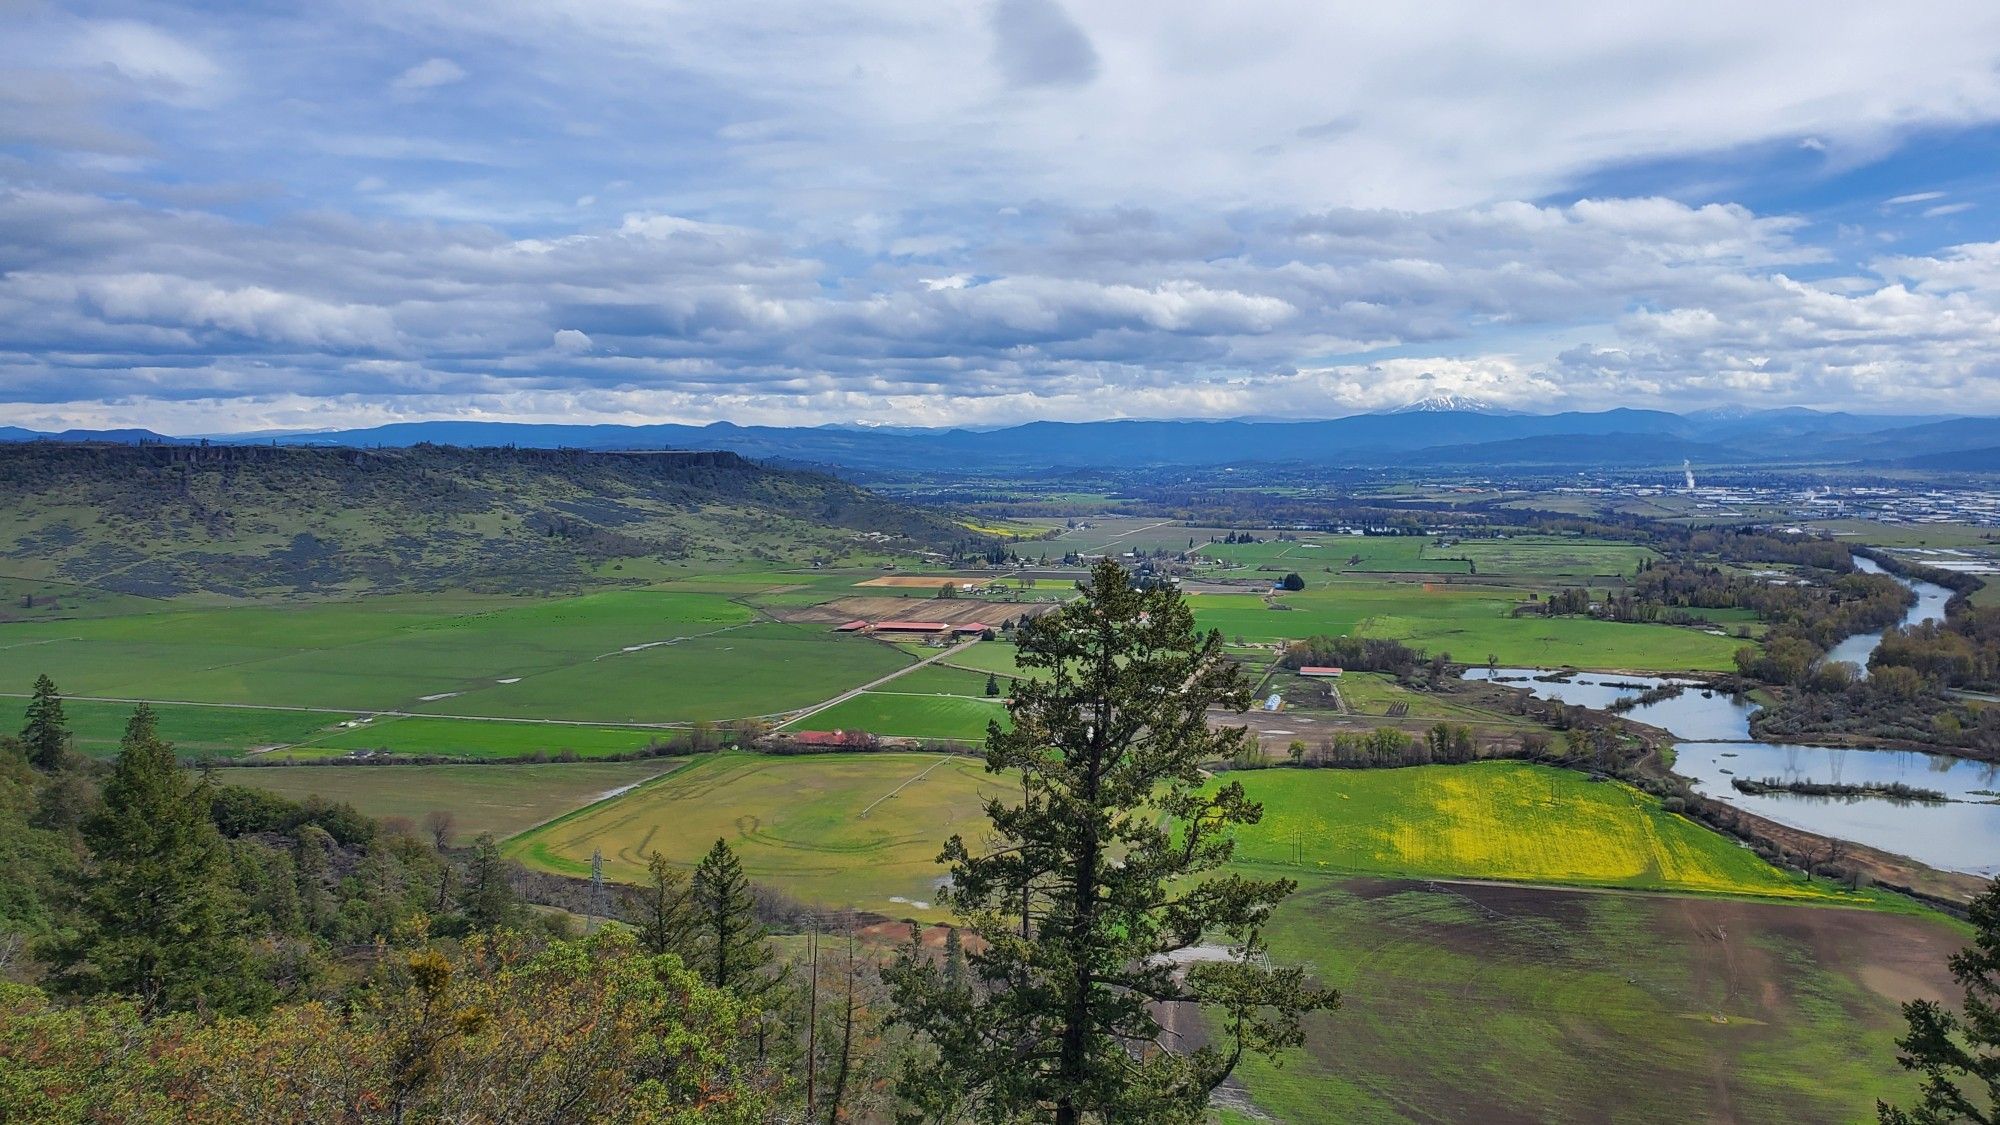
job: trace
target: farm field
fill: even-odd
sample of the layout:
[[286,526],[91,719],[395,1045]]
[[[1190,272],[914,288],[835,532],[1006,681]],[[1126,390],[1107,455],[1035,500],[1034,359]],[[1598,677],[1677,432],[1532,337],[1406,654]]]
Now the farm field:
[[1004,708],[998,699],[970,698],[958,695],[917,694],[904,691],[900,677],[880,691],[865,692],[815,713],[785,728],[792,730],[859,730],[889,737],[983,741],[990,720],[1006,721]]
[[355,750],[386,751],[407,755],[439,755],[470,759],[518,757],[543,752],[553,757],[569,750],[584,758],[632,751],[645,747],[667,731],[529,722],[516,722],[420,717],[391,717],[314,738],[301,745],[269,753],[271,758],[307,760],[346,756]]
[[1518,657],[1528,666],[1655,670],[1728,670],[1740,641],[1692,629],[1576,618],[1514,617],[1510,612],[1524,593],[1469,585],[1356,581],[1312,589],[1272,599],[1234,594],[1196,594],[1189,597],[1198,627],[1253,641],[1346,635],[1372,636],[1404,641],[1434,654],[1447,652],[1460,661],[1483,662],[1489,654],[1508,664]]
[[1479,574],[1559,577],[1577,580],[1608,576],[1630,578],[1644,560],[1656,557],[1653,551],[1637,544],[1563,537],[1522,536],[1502,540],[1468,539],[1446,548],[1434,549],[1434,553],[1463,556],[1476,565]]
[[606,878],[630,883],[643,876],[647,855],[656,850],[689,867],[719,838],[728,840],[752,880],[803,900],[826,905],[849,905],[890,915],[942,916],[929,904],[942,871],[934,862],[947,837],[956,832],[975,832],[983,823],[982,801],[1006,788],[975,758],[923,754],[875,753],[784,757],[726,754],[699,759],[672,777],[570,815],[507,842],[506,853],[530,865],[569,874],[587,874],[593,849],[603,849]]
[[261,787],[298,800],[313,795],[349,803],[371,817],[401,817],[420,823],[424,814],[441,808],[455,814],[457,840],[465,842],[484,832],[501,839],[681,766],[685,759],[655,759],[638,762],[499,765],[309,766],[250,767],[217,771],[220,783]]
[[909,662],[892,648],[811,628],[756,620],[754,611],[720,594],[663,589],[618,591],[552,600],[469,595],[379,597],[353,602],[161,612],[135,616],[0,625],[0,684],[23,693],[41,671],[50,674],[66,694],[186,701],[647,723],[729,718],[802,707]]
[[[291,743],[322,736],[334,730],[342,715],[265,709],[161,704],[154,707],[161,736],[174,745],[180,757],[235,757],[257,747]],[[126,725],[135,708],[135,704],[66,699],[63,706],[78,752],[95,757],[109,757],[116,754]],[[8,711],[24,710],[26,700],[6,700]]]
[[1295,570],[1309,581],[1324,577],[1324,572],[1420,572],[1463,575],[1471,570],[1467,563],[1455,557],[1458,548],[1433,548],[1428,537],[1327,535],[1316,537],[1304,534],[1297,540],[1279,541],[1274,539],[1248,544],[1207,543],[1200,546],[1201,555],[1254,569],[1267,566],[1280,570]]
[[1320,982],[1342,989],[1342,1009],[1309,1017],[1305,1049],[1280,1068],[1248,1057],[1235,1075],[1265,1119],[1362,1123],[1600,1121],[1852,1122],[1872,1119],[1875,1098],[1908,1099],[1916,1086],[1894,1063],[1901,1000],[1957,994],[1942,965],[1964,937],[1943,919],[1732,900],[1308,876],[1302,891],[1278,909],[1267,932],[1276,961],[1309,965]]
[[1148,517],[1091,517],[1078,521],[1086,526],[1062,529],[1053,539],[1026,544],[1021,549],[1022,554],[1034,554],[1044,547],[1052,559],[1068,552],[1088,554],[1119,554],[1130,551],[1185,550],[1191,538],[1197,545],[1229,533],[1232,529],[1212,527],[1188,527],[1177,521]]
[[[879,690],[903,694],[944,694],[984,698],[988,673],[948,665],[940,661],[913,670],[897,677]],[[1004,693],[1007,682],[1006,675],[997,676],[999,686]]]
[[[1361,716],[1386,717],[1390,706],[1400,703],[1408,707],[1407,719],[1518,724],[1527,720],[1464,703],[1453,695],[1405,690],[1392,677],[1381,673],[1350,672],[1332,683],[1351,712]],[[1281,691],[1288,700],[1308,698],[1318,682],[1289,674],[1272,682],[1272,689]]]
[[982,642],[955,653],[942,662],[954,667],[996,673],[1004,680],[1009,677],[1024,677],[1031,674],[1016,662],[1016,648],[1010,641],[997,640]]
[[1617,782],[1595,782],[1573,771],[1510,762],[1491,762],[1459,766],[1430,766],[1385,770],[1265,770],[1231,774],[1265,810],[1261,823],[1238,831],[1237,862],[1261,868],[1283,867],[1340,874],[1453,877],[1772,897],[1799,901],[1874,904],[1900,902],[1870,893],[1852,893],[1823,882],[1808,883],[1771,867],[1747,848],[1660,808],[1658,800]]

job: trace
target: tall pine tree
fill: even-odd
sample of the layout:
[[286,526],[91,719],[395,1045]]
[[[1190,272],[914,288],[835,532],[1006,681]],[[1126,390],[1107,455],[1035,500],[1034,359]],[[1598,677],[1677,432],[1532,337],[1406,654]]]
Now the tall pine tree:
[[690,883],[694,942],[691,966],[708,983],[750,1000],[760,996],[771,988],[774,978],[764,970],[774,957],[765,940],[767,932],[754,915],[754,900],[739,860],[720,837],[696,868]]
[[639,946],[650,955],[676,953],[685,961],[691,960],[694,925],[689,877],[674,867],[662,853],[655,851],[648,858],[648,874],[645,882],[625,895],[627,920],[636,928]]
[[476,840],[467,864],[460,901],[461,912],[472,930],[493,931],[512,925],[518,920],[521,907],[512,885],[511,874],[494,838],[489,834],[481,834]]
[[1903,1005],[1908,1031],[1897,1042],[1901,1066],[1922,1076],[1921,1100],[1909,1110],[1878,1103],[1878,1116],[1883,1125],[1942,1125],[1966,1121],[1988,1125],[2000,1120],[2000,880],[1970,903],[1968,918],[1974,928],[1973,945],[1951,956],[1947,964],[1954,979],[1965,990],[1960,1012],[1955,1013],[1936,1001],[1918,1000]]
[[[1106,559],[1081,586],[1083,597],[1019,629],[1017,662],[1041,675],[1022,679],[1009,704],[1012,728],[988,727],[987,769],[1019,778],[1019,804],[995,798],[985,808],[991,825],[981,852],[954,836],[943,851],[953,879],[946,898],[981,941],[966,944],[971,979],[959,984],[929,956],[907,952],[890,972],[901,1022],[918,1032],[935,1054],[907,1068],[900,1089],[912,1109],[929,1117],[969,1113],[982,1121],[1194,1122],[1246,1050],[1270,1054],[1300,1042],[1303,1013],[1336,1005],[1337,996],[1308,985],[1301,970],[1266,965],[1258,929],[1293,884],[1214,874],[1232,855],[1231,829],[1260,819],[1238,783],[1206,787],[1202,763],[1236,758],[1247,732],[1208,726],[1210,707],[1246,708],[1251,694],[1214,633],[1195,635],[1191,611],[1171,584],[1134,589],[1121,566]],[[1209,1006],[1220,1015],[1213,1044],[1185,1053],[1164,1049],[1158,1004],[1190,1002]],[[1230,959],[1180,970],[1172,956],[1206,935],[1227,941]]]
[[46,770],[56,770],[62,766],[69,739],[69,734],[60,695],[55,684],[47,674],[41,674],[35,681],[21,737],[30,762],[37,767]]
[[81,825],[90,858],[74,884],[72,925],[45,951],[53,968],[49,983],[57,991],[75,995],[114,993],[134,996],[142,1016],[195,1008],[236,1009],[251,1003],[256,989],[241,936],[242,906],[233,884],[225,844],[210,819],[210,783],[179,768],[172,747],[158,738],[153,711],[142,704],[129,721],[115,766],[104,786],[102,806]]

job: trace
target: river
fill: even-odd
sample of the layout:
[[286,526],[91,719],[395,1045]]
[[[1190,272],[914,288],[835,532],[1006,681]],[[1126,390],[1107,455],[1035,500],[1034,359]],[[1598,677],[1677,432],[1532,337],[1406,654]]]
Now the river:
[[[1749,718],[1758,708],[1746,700],[1691,686],[1679,696],[1624,712],[1631,719],[1665,729],[1676,737],[1674,771],[1689,780],[1696,791],[1783,824],[1908,856],[1934,867],[1991,877],[2000,874],[2000,804],[1991,803],[2000,793],[2000,765],[1923,752],[1882,749],[1837,749],[1757,742],[1749,738]],[[1518,668],[1472,668],[1463,675],[1470,680],[1490,679],[1529,690],[1539,697],[1599,708],[1673,679],[1584,672],[1558,682],[1536,681],[1542,670]],[[1750,795],[1733,789],[1731,777],[1850,783],[1901,783],[1946,793],[1954,803],[1927,804],[1868,797],[1819,797],[1785,793]]]
[[[1853,841],[1913,858],[1934,867],[1992,877],[2000,874],[2000,803],[2000,765],[1923,752],[1882,749],[1834,749],[1752,741],[1749,722],[1757,707],[1745,699],[1706,689],[1691,680],[1585,672],[1554,682],[1535,680],[1542,670],[1516,668],[1467,669],[1465,679],[1510,683],[1542,698],[1598,708],[1668,682],[1692,685],[1677,697],[1627,710],[1629,718],[1669,731],[1676,739],[1674,769],[1699,792],[1778,822],[1821,835]],[[1858,784],[1898,782],[1947,794],[1952,803],[1928,804],[1873,797],[1820,797],[1786,793],[1751,795],[1733,789],[1731,777]],[[1949,589],[1899,578],[1915,590],[1919,601],[1905,616],[1903,624],[1942,619]],[[1848,638],[1828,656],[1864,666],[1882,637],[1877,633]],[[1857,558],[1861,568],[1879,574],[1877,565]]]
[[[1935,584],[1897,577],[1899,581],[1916,592],[1917,602],[1906,613],[1900,624],[1907,625],[1944,618],[1946,604],[1953,595],[1953,591]],[[1869,658],[1882,641],[1882,632],[1853,635],[1843,640],[1828,651],[1824,660],[1849,662],[1856,665],[1865,678]],[[1857,568],[1867,573],[1880,574],[1886,572],[1872,560],[1856,556],[1854,561]]]

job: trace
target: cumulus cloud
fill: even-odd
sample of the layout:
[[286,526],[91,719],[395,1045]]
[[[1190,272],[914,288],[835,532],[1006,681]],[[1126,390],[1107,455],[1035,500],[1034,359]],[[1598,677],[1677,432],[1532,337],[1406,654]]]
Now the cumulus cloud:
[[[1046,214],[1033,229],[953,251],[946,276],[886,265],[827,284],[829,262],[754,228],[647,212],[557,238],[510,238],[486,227],[339,220],[336,216],[264,225],[72,194],[0,193],[0,241],[31,249],[37,266],[0,278],[0,314],[15,328],[0,360],[0,381],[22,418],[72,400],[126,401],[132,415],[262,418],[270,394],[322,396],[354,417],[466,410],[601,417],[810,421],[890,417],[946,423],[1105,416],[1333,415],[1448,389],[1522,407],[1689,401],[1688,395],[1839,406],[1891,394],[1954,409],[2000,408],[2000,248],[1988,243],[1882,260],[1838,284],[1799,280],[1825,262],[1826,251],[1799,240],[1801,222],[1724,205],[1693,207],[1658,199],[1586,200],[1566,207],[1507,204],[1424,213],[1347,210],[1245,218],[1222,227],[1121,213]],[[1148,230],[1144,254],[1094,255],[1100,238]],[[1498,350],[1487,337],[1498,326],[1511,342]]]
[[[411,3],[216,12],[162,5],[143,24],[34,8],[0,55],[0,410],[8,421],[63,417],[207,430],[437,415],[818,422],[849,419],[997,423],[1044,417],[1344,414],[1450,389],[1518,407],[1694,402],[2000,409],[2000,257],[1981,198],[1871,174],[1831,231],[1813,219],[1726,201],[1770,159],[1786,183],[2000,123],[2000,6],[1946,2],[1914,12],[1783,2],[1611,7],[1586,20],[1456,0],[1418,10],[1277,0],[1254,10],[1162,9],[1132,0],[1012,0],[918,7],[879,0],[678,6],[627,0],[565,6],[501,0],[481,9]],[[389,81],[338,62],[377,56],[385,33],[418,62]],[[508,74],[473,106],[424,94],[475,74]],[[1650,171],[1664,160],[1703,186],[1685,190]],[[1974,182],[1931,160],[1939,184]]]

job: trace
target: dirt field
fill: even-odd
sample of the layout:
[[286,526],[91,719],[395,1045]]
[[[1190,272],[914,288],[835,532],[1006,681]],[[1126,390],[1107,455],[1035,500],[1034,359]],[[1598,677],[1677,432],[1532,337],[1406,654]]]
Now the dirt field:
[[1253,1113],[1282,1121],[1423,1122],[1656,1121],[1817,1122],[1872,1120],[1875,1098],[1907,1099],[1915,1087],[1894,1062],[1900,1003],[1919,996],[1957,999],[1943,962],[1965,939],[1940,918],[1694,897],[1399,880],[1315,880],[1282,907],[1271,926],[1272,954],[1280,962],[1310,964],[1321,981],[1343,990],[1344,1008],[1309,1019],[1307,1046],[1281,1069],[1252,1061],[1238,1072]]
[[843,598],[813,606],[782,610],[779,615],[791,622],[838,624],[854,620],[914,620],[943,622],[949,624],[980,622],[996,625],[1005,620],[1050,612],[1059,607],[1052,603],[1015,603],[988,601],[972,598],[942,599],[930,597],[858,596]]
[[935,589],[948,586],[977,589],[983,589],[989,584],[988,580],[949,576],[883,576],[856,583],[860,587],[875,587],[921,589]]

